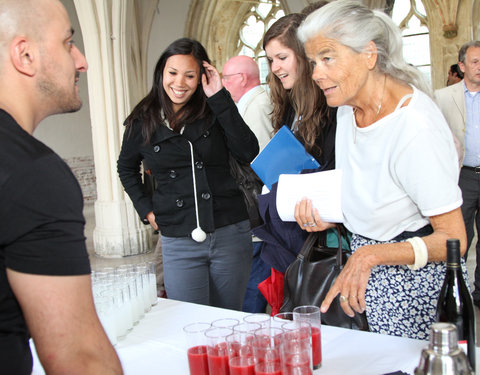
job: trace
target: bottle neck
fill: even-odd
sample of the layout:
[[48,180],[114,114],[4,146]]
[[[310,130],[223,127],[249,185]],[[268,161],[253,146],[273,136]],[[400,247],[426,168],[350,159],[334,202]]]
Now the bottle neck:
[[446,266],[447,270],[458,270],[462,267],[460,267],[460,263],[458,262],[450,262],[452,263],[447,263]]
[[447,240],[447,251],[446,253],[447,267],[452,266],[454,266],[459,267],[460,263],[460,252],[459,241],[457,240]]

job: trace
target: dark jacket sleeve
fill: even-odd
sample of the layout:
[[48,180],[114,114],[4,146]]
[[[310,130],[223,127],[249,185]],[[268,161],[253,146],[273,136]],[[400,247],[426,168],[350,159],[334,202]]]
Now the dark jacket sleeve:
[[223,129],[225,136],[227,146],[234,158],[242,162],[250,163],[257,155],[259,151],[258,141],[255,135],[241,117],[235,104],[227,90],[224,88],[206,100]]
[[132,128],[125,131],[121,149],[117,163],[117,171],[122,184],[133,203],[135,208],[141,219],[145,223],[146,216],[150,211],[154,211],[151,199],[146,193],[140,171],[140,166],[143,158],[141,151],[143,140],[141,132],[141,124],[137,122],[132,124]]

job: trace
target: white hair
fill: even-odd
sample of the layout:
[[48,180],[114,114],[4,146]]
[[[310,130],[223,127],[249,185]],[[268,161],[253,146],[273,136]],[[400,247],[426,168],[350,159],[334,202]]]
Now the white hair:
[[377,10],[371,10],[356,0],[336,0],[311,13],[300,26],[297,34],[300,40],[304,43],[320,34],[326,38],[335,40],[358,53],[364,52],[368,43],[372,41],[376,44],[377,52],[377,61],[376,66],[378,71],[406,83],[411,84],[431,96],[431,88],[420,71],[405,61],[403,56],[401,32],[396,24],[384,12]]

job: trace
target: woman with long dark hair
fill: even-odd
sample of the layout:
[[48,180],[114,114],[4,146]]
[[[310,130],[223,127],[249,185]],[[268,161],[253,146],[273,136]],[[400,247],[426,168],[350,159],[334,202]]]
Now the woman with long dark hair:
[[[281,18],[271,25],[264,36],[263,45],[269,65],[269,73],[267,77],[273,109],[272,116],[272,122],[275,134],[283,125],[288,126],[304,146],[306,151],[310,153],[320,164],[319,170],[330,170],[335,168],[335,154],[336,108],[328,108],[324,95],[318,86],[311,80],[312,68],[305,54],[304,47],[297,37],[297,29],[305,18],[305,14],[293,13]],[[270,193],[259,196],[259,203],[264,221],[264,225],[253,230],[258,237],[264,240],[264,246],[262,250],[262,259],[273,268],[272,272],[276,273],[275,280],[282,280],[283,274],[291,263],[295,259],[311,229],[307,226],[300,229],[294,222],[284,222],[279,218],[276,206],[276,184],[274,184]],[[277,301],[269,301],[273,311],[280,307]],[[284,285],[281,284],[274,293],[282,294]]]
[[306,150],[315,157],[321,165],[323,170],[333,169],[335,160],[334,154],[335,134],[336,125],[335,120],[336,109],[328,107],[324,96],[322,92],[311,79],[312,68],[305,54],[304,48],[297,36],[297,30],[306,15],[298,13],[292,13],[277,20],[266,32],[263,43],[270,69],[267,79],[273,106],[272,121],[275,133],[284,125],[288,125],[304,145]]
[[[289,127],[305,148],[320,164],[319,170],[330,170],[335,168],[335,156],[336,108],[328,107],[324,95],[320,89],[312,80],[312,68],[306,56],[304,48],[297,36],[297,29],[307,15],[300,13],[293,13],[280,18],[270,26],[264,37],[263,44],[269,66],[269,72],[267,77],[273,109],[272,116],[272,122],[275,133],[284,126]],[[286,257],[279,263],[275,263],[279,251],[273,246],[270,250],[267,245],[264,258],[270,258],[272,266],[283,273],[289,263],[294,260],[306,237],[306,233],[291,233],[298,232],[298,228],[292,223],[282,223],[274,206],[276,191],[275,184],[271,196],[260,197],[261,200],[268,200],[272,209],[270,213],[282,228],[271,229],[278,233],[273,237],[282,236],[280,232],[289,231]],[[309,226],[303,230],[310,231]],[[262,238],[262,234],[258,233],[258,237]]]
[[[241,309],[249,275],[252,250],[249,220],[241,192],[230,173],[229,156],[249,164],[257,154],[259,149],[257,139],[242,119],[228,92],[223,88],[219,74],[212,65],[203,46],[195,40],[183,38],[171,43],[160,57],[155,69],[152,89],[146,97],[140,101],[125,121],[126,129],[118,162],[118,172],[123,185],[142,220],[161,232],[162,250],[166,293],[169,298],[233,309]],[[145,194],[140,173],[141,160],[146,160],[157,185],[152,198]]]

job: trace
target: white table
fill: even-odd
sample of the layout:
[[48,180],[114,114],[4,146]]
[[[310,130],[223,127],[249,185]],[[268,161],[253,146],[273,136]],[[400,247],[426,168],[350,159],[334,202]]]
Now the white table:
[[[156,375],[160,374],[177,375],[189,375],[185,339],[182,328],[189,323],[202,321],[210,322],[216,319],[228,317],[242,318],[246,313],[165,299],[159,299],[157,305],[153,307],[125,338],[115,346],[126,375]],[[409,339],[326,326],[322,326],[322,367],[313,374],[358,375],[378,375],[401,370],[411,375],[419,362],[421,350],[428,345],[427,341]],[[33,375],[42,375],[44,372],[34,352],[34,368]],[[480,360],[479,351],[477,347],[477,362]]]

